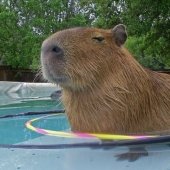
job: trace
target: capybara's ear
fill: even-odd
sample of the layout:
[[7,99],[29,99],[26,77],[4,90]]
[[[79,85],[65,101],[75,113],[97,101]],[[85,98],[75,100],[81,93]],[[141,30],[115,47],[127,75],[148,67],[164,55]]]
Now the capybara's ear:
[[118,24],[120,25],[116,25],[113,29],[113,36],[115,43],[119,46],[123,45],[125,42],[127,38],[127,35],[125,26],[122,24]]

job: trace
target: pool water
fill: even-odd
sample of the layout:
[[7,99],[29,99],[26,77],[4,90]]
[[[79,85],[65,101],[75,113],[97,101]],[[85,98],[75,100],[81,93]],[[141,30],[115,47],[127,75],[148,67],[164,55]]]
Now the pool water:
[[[0,101],[2,101],[0,104],[0,116],[8,115],[13,114],[19,114],[29,112],[34,112],[50,110],[54,110],[63,109],[63,106],[59,100],[53,100],[49,97],[38,96],[38,97],[17,98],[13,98],[7,94],[3,94],[3,95]],[[22,116],[3,119],[0,119],[0,136],[2,137],[0,141],[0,144],[14,144],[22,142],[42,136],[42,135],[29,130],[24,125],[26,122],[38,116],[34,115],[36,116]],[[59,117],[55,118],[51,117],[48,121],[46,120],[42,120],[38,122],[35,122],[35,125],[41,128],[45,128],[54,130],[56,129],[60,130],[64,130],[69,128],[69,125],[66,116],[62,115],[63,118]],[[49,95],[50,97],[50,93],[49,91]],[[5,103],[3,102],[6,101]]]
[[[25,127],[25,123],[31,119],[40,117],[44,115],[36,115],[32,116],[19,116],[10,118],[0,119],[0,144],[15,146],[19,145],[22,146],[32,146],[32,148],[18,148],[12,147],[4,148],[0,148],[0,170],[51,170],[170,170],[170,147],[166,144],[152,144],[144,146],[148,152],[148,156],[141,157],[135,161],[131,162],[127,159],[121,161],[117,159],[117,155],[127,153],[129,150],[127,146],[117,147],[116,146],[108,148],[100,146],[96,148],[92,147],[73,147],[69,148],[59,147],[60,146],[64,144],[77,144],[99,142],[101,140],[88,139],[68,138],[43,135],[30,130]],[[15,87],[26,87],[25,85],[7,83],[13,88],[15,86],[13,93],[7,87],[8,93],[2,93],[0,99],[0,116],[30,112],[62,109],[64,108],[62,104],[59,100],[52,100],[49,95],[56,90],[56,86],[48,87],[44,86],[41,91],[37,92],[37,88],[31,85],[31,93],[28,89],[28,84],[25,92],[25,89],[20,89]],[[63,114],[58,116],[53,116],[43,119],[38,120],[32,123],[33,126],[45,129],[60,131],[70,131],[70,127],[66,115]],[[58,147],[46,148],[37,148],[36,145],[41,146],[58,146]],[[140,153],[140,150],[134,151]],[[8,85],[4,85],[5,88]]]
[[[1,119],[0,122],[0,135],[1,137],[0,144],[15,144],[30,140],[38,137],[42,136],[41,134],[34,132],[25,127],[25,123],[30,120],[34,118],[40,117],[40,115],[36,116],[25,116],[9,118]],[[37,121],[32,124],[33,126],[45,129],[56,130],[60,131],[65,130],[70,128],[69,124],[67,120],[67,118],[64,114],[61,116],[53,117],[44,119],[44,120]]]

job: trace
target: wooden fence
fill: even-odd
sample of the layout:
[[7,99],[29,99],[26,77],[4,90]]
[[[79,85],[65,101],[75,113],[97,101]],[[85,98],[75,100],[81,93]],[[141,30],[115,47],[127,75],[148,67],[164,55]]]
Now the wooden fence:
[[29,69],[14,69],[9,66],[0,66],[0,81],[8,81],[23,82],[44,82],[42,78],[35,76],[38,74],[35,72],[33,72]]
[[[41,77],[37,77],[37,72],[34,72],[34,73],[29,69],[14,69],[9,66],[0,66],[0,81],[7,81],[24,82],[44,82],[43,78]],[[158,72],[170,74],[170,70],[154,70]]]

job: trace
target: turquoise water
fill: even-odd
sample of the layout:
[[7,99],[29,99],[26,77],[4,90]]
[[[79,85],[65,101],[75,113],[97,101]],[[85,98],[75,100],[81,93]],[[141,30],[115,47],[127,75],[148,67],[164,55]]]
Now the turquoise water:
[[[36,138],[42,136],[42,135],[32,131],[26,128],[25,125],[26,122],[34,118],[36,118],[41,116],[43,115],[36,115],[34,116],[20,116],[10,118],[0,119],[0,134],[1,138],[0,139],[0,144],[14,144],[22,142]],[[63,109],[63,106],[60,101],[53,100],[49,97],[41,98],[37,99],[31,98],[33,99],[10,99],[10,98],[6,96],[3,97],[9,100],[8,103],[10,104],[0,105],[0,116],[8,115],[13,114],[18,114],[28,112],[33,112],[51,110]],[[56,130],[61,131],[69,128],[69,124],[68,123],[67,118],[64,113],[62,116],[57,116],[44,119],[35,122],[31,125],[41,128],[52,130]]]

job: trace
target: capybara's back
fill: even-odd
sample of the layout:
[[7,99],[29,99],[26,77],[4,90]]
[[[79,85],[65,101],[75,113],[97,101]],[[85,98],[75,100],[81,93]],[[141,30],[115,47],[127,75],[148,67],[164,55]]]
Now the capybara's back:
[[42,45],[41,52],[41,58],[43,77],[53,83],[59,84],[62,88],[62,98],[71,127],[73,131],[87,132],[128,134],[137,133],[155,132],[156,130],[160,135],[162,130],[168,130],[170,127],[170,76],[145,69],[139,64],[123,45],[127,38],[125,26],[120,24],[109,30],[105,30],[94,28],[73,28],[57,32],[45,40]]

